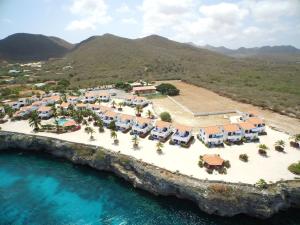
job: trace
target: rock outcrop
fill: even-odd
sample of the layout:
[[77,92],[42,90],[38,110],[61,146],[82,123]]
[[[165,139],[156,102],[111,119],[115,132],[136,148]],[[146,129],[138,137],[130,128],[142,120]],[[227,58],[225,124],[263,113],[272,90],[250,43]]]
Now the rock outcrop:
[[156,195],[171,196],[190,200],[198,205],[201,210],[207,213],[223,216],[233,216],[239,214],[246,214],[250,216],[261,218],[267,218],[281,210],[285,210],[291,207],[300,207],[300,180],[284,181],[270,184],[267,189],[261,190],[251,185],[239,183],[229,183],[218,181],[199,180],[191,177],[169,171],[146,163],[129,156],[107,150],[97,146],[75,143],[52,138],[8,132],[0,131],[0,151],[15,149],[26,151],[36,151],[49,153],[55,156],[65,158],[76,164],[87,165],[98,170],[110,171],[130,182],[133,186],[150,192]]

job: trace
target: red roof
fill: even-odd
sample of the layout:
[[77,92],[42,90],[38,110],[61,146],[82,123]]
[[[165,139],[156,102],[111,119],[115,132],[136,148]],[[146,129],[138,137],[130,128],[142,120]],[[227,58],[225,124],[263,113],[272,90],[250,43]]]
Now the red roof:
[[212,166],[222,166],[224,162],[224,161],[219,155],[215,154],[207,154],[203,156],[203,161],[209,165]]

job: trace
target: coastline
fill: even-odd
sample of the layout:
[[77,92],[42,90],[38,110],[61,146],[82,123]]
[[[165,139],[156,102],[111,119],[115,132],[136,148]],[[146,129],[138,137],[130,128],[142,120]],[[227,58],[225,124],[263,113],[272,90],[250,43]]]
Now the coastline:
[[204,212],[221,216],[233,216],[239,214],[244,214],[259,218],[268,218],[281,210],[285,210],[291,207],[300,207],[300,180],[281,181],[268,185],[268,189],[260,190],[249,184],[224,182],[222,181],[203,180],[172,172],[141,161],[133,157],[92,145],[78,143],[52,138],[28,134],[24,134],[15,132],[0,131],[0,151],[12,149],[18,149],[26,151],[40,151],[49,153],[55,156],[64,158],[76,164],[87,165],[98,170],[109,171],[131,183],[134,187],[142,189],[156,195],[173,196],[193,201]]

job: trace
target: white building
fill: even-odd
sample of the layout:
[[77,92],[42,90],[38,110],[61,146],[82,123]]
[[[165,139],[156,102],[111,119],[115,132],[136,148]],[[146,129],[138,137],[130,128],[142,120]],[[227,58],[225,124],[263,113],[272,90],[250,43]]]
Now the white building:
[[222,145],[224,140],[223,131],[219,128],[221,127],[215,126],[209,126],[207,127],[201,128],[198,136],[200,140],[202,140],[206,145],[211,146]]
[[125,114],[121,114],[117,117],[116,124],[117,129],[123,132],[124,132],[130,129],[132,126],[135,120],[135,117],[130,115]]
[[99,92],[98,97],[101,101],[106,102],[108,102],[110,99],[110,94],[107,92]]
[[256,127],[257,132],[260,134],[265,132],[265,124],[263,120],[263,119],[256,117],[251,117],[245,121],[248,122],[252,124]]
[[77,104],[80,100],[80,97],[78,96],[68,96],[67,98],[67,102],[73,105]]
[[132,127],[132,132],[133,134],[142,135],[142,136],[147,134],[153,127],[151,119],[139,117],[137,117]]
[[50,105],[58,103],[61,99],[60,100],[60,96],[55,95],[53,96],[46,97],[41,100],[45,103],[47,104],[45,105]]
[[46,119],[50,118],[53,114],[53,112],[51,108],[52,107],[45,106],[40,107],[38,110],[37,109],[39,117],[42,119]]
[[138,96],[134,98],[132,102],[132,105],[137,106],[143,107],[147,106],[149,102],[148,101],[145,97],[140,97]]
[[242,122],[238,124],[241,129],[242,133],[242,135],[245,139],[249,141],[256,140],[258,139],[258,132],[255,126],[252,124],[248,122]]
[[181,125],[176,125],[174,129],[174,133],[171,137],[171,139],[172,143],[177,144],[188,144],[189,142],[192,138],[192,127]]
[[156,123],[153,130],[151,130],[151,137],[154,139],[162,140],[166,140],[170,135],[172,132],[171,123],[162,121],[156,121]]
[[102,118],[104,125],[108,127],[111,122],[116,120],[117,119],[117,115],[119,115],[113,111],[110,110],[110,111],[105,112],[103,116],[102,117]]
[[241,128],[236,124],[227,124],[222,127],[224,137],[224,141],[233,142],[237,142],[241,141],[242,137],[243,137],[242,134]]
[[133,101],[134,103],[135,96],[131,96],[133,95],[126,97],[124,103],[125,101],[125,104],[129,106],[133,105]]
[[87,92],[83,98],[82,101],[85,103],[94,103],[97,99],[98,101],[98,94],[95,92]]

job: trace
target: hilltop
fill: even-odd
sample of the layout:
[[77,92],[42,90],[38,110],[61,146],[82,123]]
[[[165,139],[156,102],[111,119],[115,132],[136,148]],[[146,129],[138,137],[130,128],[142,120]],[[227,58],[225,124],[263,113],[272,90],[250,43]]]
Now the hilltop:
[[34,61],[47,60],[50,58],[55,58],[64,56],[73,46],[73,45],[64,40],[57,37],[51,37],[43,35],[35,34],[17,33],[0,40],[0,59],[12,61]]

